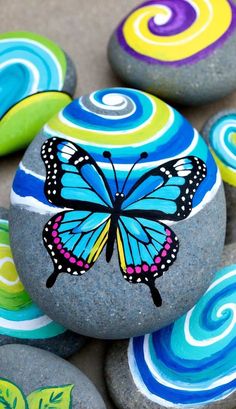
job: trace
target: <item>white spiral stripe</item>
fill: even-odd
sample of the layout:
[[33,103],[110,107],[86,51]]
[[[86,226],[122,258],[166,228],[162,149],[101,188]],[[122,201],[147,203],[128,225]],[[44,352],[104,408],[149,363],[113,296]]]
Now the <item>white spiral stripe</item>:
[[[182,387],[179,380],[172,381],[169,379],[165,378],[163,372],[160,373],[155,365],[152,360],[150,353],[149,342],[149,338],[153,335],[148,334],[144,336],[144,349],[143,347],[145,361],[150,371],[155,379],[160,383],[165,386],[172,389],[179,390],[186,390],[186,383],[182,381]],[[198,383],[197,388],[189,384],[188,386],[190,391],[199,391],[199,389],[204,390],[210,390],[217,387],[229,382],[235,379],[236,372],[231,373],[233,374],[227,375],[213,382],[208,386],[206,386],[206,382]]]
[[[132,143],[132,147],[137,147],[145,145],[153,141],[161,138],[174,123],[174,113],[172,109],[168,106],[169,112],[169,118],[165,126],[159,131],[148,139],[148,138],[144,141]],[[43,129],[45,134],[49,137],[53,136],[57,136],[63,138],[80,145],[88,146],[88,141],[81,139],[77,137],[72,137],[67,134],[52,128],[47,124]],[[104,131],[106,130],[101,131],[92,129],[88,129],[89,133],[112,135],[113,136],[121,134],[121,131]],[[87,130],[66,120],[60,113],[58,116],[61,122],[68,126],[72,128],[78,128],[76,129]],[[106,148],[115,149],[120,149],[122,145],[116,145],[106,144]],[[101,145],[100,143],[96,143],[93,141],[89,141],[89,146],[95,146],[100,147]],[[135,132],[139,130],[146,127],[146,121],[143,124],[135,128]],[[156,113],[156,109],[153,105],[153,113],[149,118],[147,122],[151,121],[153,117]],[[126,131],[122,129],[122,134],[126,134],[133,133],[134,129]]]
[[[183,404],[177,405],[165,400],[150,392],[143,381],[138,368],[137,365],[134,353],[133,347],[133,343],[132,338],[129,343],[128,352],[128,363],[131,374],[134,382],[139,392],[152,401],[167,408],[179,408],[179,409],[183,408]],[[185,405],[184,407],[187,409],[191,409],[194,407],[191,405]],[[201,409],[201,406],[199,406],[199,409]]]
[[29,174],[35,177],[40,180],[45,181],[46,179],[46,177],[38,174],[38,173],[35,172],[26,168],[23,163],[22,160],[19,165],[19,168],[27,174]]
[[[214,17],[213,9],[212,5],[209,0],[204,0],[209,11],[209,17],[207,21],[198,32],[186,38],[181,40],[177,40],[170,42],[166,42],[164,43],[153,40],[153,41],[143,36],[139,28],[141,20],[146,17],[149,13],[148,11],[139,16],[135,22],[134,25],[135,30],[141,39],[143,41],[152,45],[163,47],[171,47],[181,45],[185,45],[193,40],[206,30],[211,23]],[[200,11],[196,4],[191,0],[186,0],[195,10],[198,16],[200,15]]]
[[13,59],[9,59],[1,64],[0,65],[0,70],[8,66],[15,64],[20,64],[24,65],[32,72],[34,80],[32,86],[32,87],[29,93],[35,93],[38,91],[40,78],[40,74],[38,70],[33,63],[24,59],[16,58],[11,58]]
[[44,204],[38,200],[31,196],[22,197],[16,194],[12,188],[11,193],[11,204],[17,206],[22,206],[28,210],[29,211],[35,212],[41,214],[56,214],[64,210],[72,210],[72,209],[53,207]]
[[47,316],[45,315],[31,320],[15,321],[8,320],[0,317],[0,327],[13,330],[19,330],[30,331],[39,329],[44,327],[52,323],[52,320]]
[[[1,282],[6,285],[9,286],[13,286],[19,283],[20,281],[19,277],[16,277],[18,278],[14,281],[11,281],[0,275],[0,282]],[[12,263],[13,265],[13,260]]]
[[156,16],[154,18],[154,23],[158,26],[164,25],[168,23],[172,16],[172,12],[167,6],[163,5],[159,5],[159,8],[164,12],[163,14],[161,13],[156,14]]
[[63,79],[62,70],[60,65],[57,59],[53,53],[45,46],[39,42],[30,39],[22,38],[10,38],[8,39],[4,39],[0,40],[0,44],[6,42],[13,42],[20,41],[18,42],[28,43],[34,45],[37,49],[37,47],[42,49],[44,52],[48,54],[53,61],[56,66],[58,72],[59,82],[59,89],[62,89],[63,87]]
[[234,126],[235,126],[235,122],[234,125],[232,122],[232,125],[230,124],[224,125],[220,131],[219,138],[221,145],[223,149],[231,158],[231,159],[235,161],[235,166],[236,164],[236,158],[234,153],[229,149],[225,143],[225,134],[230,126]]
[[[190,322],[195,306],[186,314],[186,319],[184,329],[186,339],[189,344],[193,346],[202,347],[206,347],[212,345],[217,342],[226,337],[230,334],[236,324],[236,303],[227,303],[220,307],[216,314],[218,318],[222,318],[221,317],[224,311],[229,310],[233,312],[232,322],[225,331],[221,334],[208,340],[204,340],[200,341],[193,338],[190,332]],[[214,288],[223,282],[236,276],[236,270],[234,270],[224,275],[224,276],[213,282],[206,292],[207,294]]]

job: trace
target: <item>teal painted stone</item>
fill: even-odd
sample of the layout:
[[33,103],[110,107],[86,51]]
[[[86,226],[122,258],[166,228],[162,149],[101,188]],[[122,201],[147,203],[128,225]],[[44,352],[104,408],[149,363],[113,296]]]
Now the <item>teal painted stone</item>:
[[127,342],[114,344],[109,352],[106,364],[106,375],[107,385],[116,405],[120,408],[133,409],[139,407],[145,409],[183,408],[231,409],[235,408],[236,394],[236,364],[235,360],[236,350],[235,342],[236,334],[235,314],[236,308],[236,264],[229,264],[236,262],[236,249],[235,245],[226,246],[221,269],[219,269],[207,291],[190,311],[172,324],[161,330],[138,338],[134,338]]

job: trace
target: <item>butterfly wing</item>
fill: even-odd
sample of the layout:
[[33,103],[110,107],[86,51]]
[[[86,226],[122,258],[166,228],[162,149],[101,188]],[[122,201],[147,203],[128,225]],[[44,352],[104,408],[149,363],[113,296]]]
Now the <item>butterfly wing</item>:
[[149,220],[145,218],[137,217],[120,216],[118,221],[117,238],[117,243],[119,256],[120,266],[123,276],[129,283],[143,283],[149,286],[155,305],[160,306],[162,302],[161,297],[158,291],[155,287],[155,279],[163,275],[164,272],[168,270],[175,260],[177,256],[179,244],[176,235],[170,228],[159,222]]
[[43,232],[43,238],[44,244],[54,264],[54,271],[47,281],[47,287],[52,287],[60,273],[67,273],[73,275],[82,275],[91,268],[102,251],[107,241],[110,224],[110,213],[94,213],[87,211],[73,210],[75,211],[67,211],[59,213],[52,217],[45,226]]
[[81,210],[106,211],[106,208],[113,207],[113,201],[109,186],[101,170],[97,165],[93,158],[85,150],[69,141],[55,137],[46,140],[41,149],[41,156],[44,162],[46,169],[46,179],[44,189],[48,201],[60,207],[74,208]]
[[131,189],[128,193],[122,205],[122,210],[127,214],[139,216],[143,216],[159,220],[168,220],[177,221],[188,217],[192,209],[192,201],[196,191],[206,176],[207,171],[205,163],[197,157],[190,156],[179,159],[170,161],[159,167],[153,169],[145,174]]

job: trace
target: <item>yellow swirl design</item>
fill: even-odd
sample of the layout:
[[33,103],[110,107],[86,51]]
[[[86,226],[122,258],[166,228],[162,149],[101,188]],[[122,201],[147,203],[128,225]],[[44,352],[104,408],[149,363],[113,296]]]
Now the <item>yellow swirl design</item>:
[[232,21],[232,9],[230,3],[226,0],[188,0],[189,5],[194,8],[196,15],[195,21],[187,28],[176,34],[162,36],[152,32],[149,26],[149,22],[154,19],[154,21],[163,21],[168,25],[168,13],[172,15],[167,6],[160,4],[156,0],[155,4],[146,5],[142,6],[129,15],[123,26],[123,36],[128,46],[137,53],[164,62],[173,62],[183,60],[192,56],[200,52],[213,44],[218,40],[226,33],[230,26]]

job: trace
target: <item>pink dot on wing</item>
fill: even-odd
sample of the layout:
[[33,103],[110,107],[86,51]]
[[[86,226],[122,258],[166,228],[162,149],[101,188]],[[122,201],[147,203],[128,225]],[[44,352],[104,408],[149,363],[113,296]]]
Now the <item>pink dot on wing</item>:
[[81,260],[80,259],[77,263],[78,266],[81,267],[83,266],[83,261]]
[[54,243],[57,244],[61,241],[60,240],[58,237],[54,239]]
[[75,263],[76,261],[77,260],[73,257],[70,257],[69,262],[71,263]]
[[128,266],[126,270],[128,274],[133,274],[134,272],[134,271],[133,267],[129,266],[129,268]]
[[143,264],[142,267],[143,271],[146,272],[149,270],[149,266],[147,264]]
[[141,266],[137,266],[135,267],[135,271],[137,274],[141,273],[142,270]]
[[151,272],[154,272],[158,270],[157,266],[156,265],[152,265],[151,268]]
[[61,221],[62,217],[63,216],[58,216],[60,217],[57,217],[55,221],[57,222]]
[[70,253],[68,252],[67,251],[64,255],[65,258],[68,259],[70,258]]
[[58,244],[57,246],[57,250],[58,248],[59,250],[62,249],[62,245],[60,244]]
[[57,231],[53,230],[55,231],[52,231],[52,236],[55,237],[58,235]]
[[173,242],[171,238],[168,237],[167,240],[168,243],[172,243]]
[[165,244],[165,249],[168,250],[170,249],[170,245],[169,244]]
[[56,222],[53,226],[53,229],[57,229],[58,228],[58,224]]
[[156,264],[159,264],[161,261],[161,257],[157,256],[154,261],[155,261]]
[[167,253],[166,250],[163,250],[161,254],[163,258],[164,257],[168,254]]

